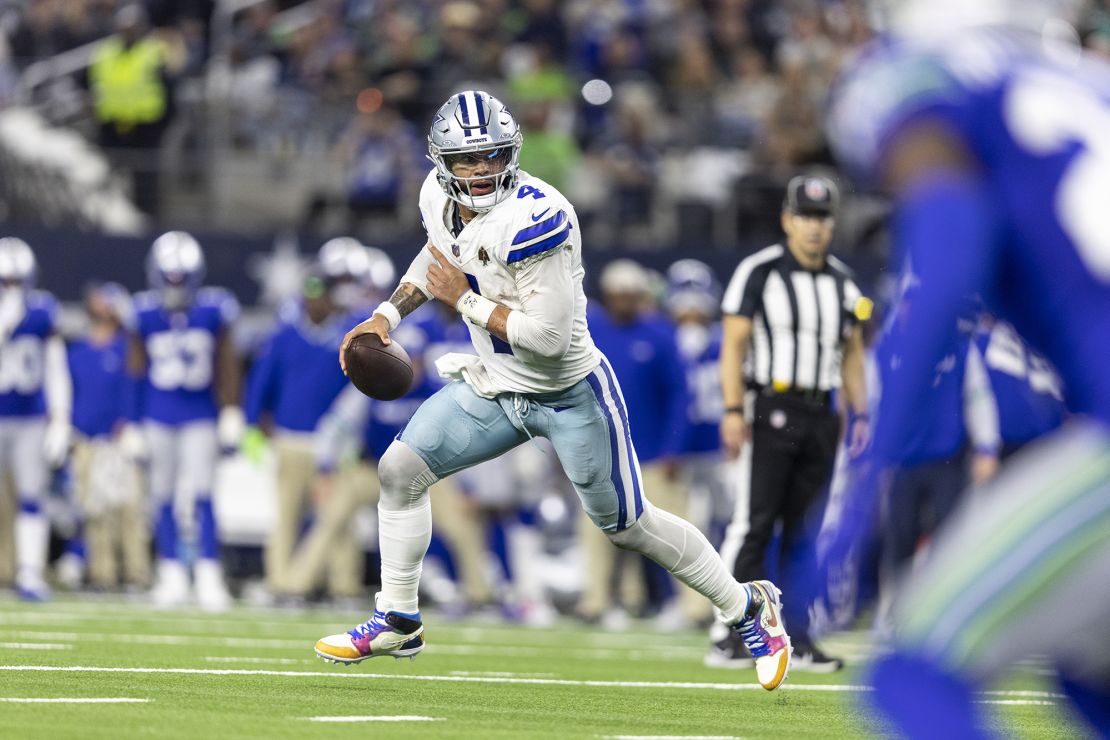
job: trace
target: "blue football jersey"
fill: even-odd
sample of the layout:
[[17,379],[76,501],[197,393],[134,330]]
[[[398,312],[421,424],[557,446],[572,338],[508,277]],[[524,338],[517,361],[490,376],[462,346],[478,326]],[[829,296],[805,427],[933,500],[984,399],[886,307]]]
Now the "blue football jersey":
[[685,372],[688,391],[687,419],[689,424],[683,453],[702,453],[721,450],[720,423],[724,408],[720,377],[720,355],[722,336],[721,324],[715,323],[706,329],[686,327],[679,327],[676,336],[679,353]]
[[[829,136],[841,161],[864,175],[877,176],[899,134],[920,123],[935,126],[959,140],[975,161],[965,179],[951,181],[972,195],[952,203],[972,203],[948,227],[940,217],[936,229],[957,228],[975,236],[973,254],[961,240],[945,240],[941,231],[930,245],[916,245],[932,263],[932,276],[949,287],[926,286],[925,314],[951,301],[952,286],[980,294],[993,313],[1007,320],[1055,365],[1063,379],[1072,409],[1110,422],[1110,198],[1110,67],[1092,58],[1045,54],[1039,39],[999,30],[977,30],[929,46],[884,42],[861,56],[834,91],[829,118]],[[904,193],[900,209],[918,192],[912,187]],[[912,412],[897,409],[902,425]],[[901,246],[898,229],[901,210],[896,213],[896,242]],[[905,398],[890,401],[904,406],[915,402]],[[916,229],[921,221],[901,221]]]
[[1067,414],[1061,380],[1045,358],[1031,349],[1010,325],[1004,322],[996,322],[990,329],[977,332],[976,341],[981,351],[998,407],[1000,434],[1005,445],[1021,445],[1046,434],[1061,426]]
[[140,409],[145,418],[172,425],[203,419],[215,419],[218,411],[215,393],[216,369],[216,354],[219,338],[231,325],[238,315],[239,307],[234,297],[223,288],[207,287],[199,290],[190,306],[182,312],[166,311],[157,292],[140,293],[135,300],[135,328],[147,354],[147,370]]
[[27,295],[25,314],[8,339],[0,345],[0,417],[22,417],[43,415],[45,411],[45,400],[43,390],[45,355],[45,342],[56,330],[57,301],[48,292],[32,291]]

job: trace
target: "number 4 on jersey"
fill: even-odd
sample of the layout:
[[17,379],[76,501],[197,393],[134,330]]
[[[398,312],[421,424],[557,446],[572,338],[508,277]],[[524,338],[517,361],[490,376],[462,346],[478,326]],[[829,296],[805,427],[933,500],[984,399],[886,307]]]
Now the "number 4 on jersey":
[[529,185],[523,185],[518,191],[517,199],[522,199],[530,195],[535,199],[545,198],[545,194],[540,190]]

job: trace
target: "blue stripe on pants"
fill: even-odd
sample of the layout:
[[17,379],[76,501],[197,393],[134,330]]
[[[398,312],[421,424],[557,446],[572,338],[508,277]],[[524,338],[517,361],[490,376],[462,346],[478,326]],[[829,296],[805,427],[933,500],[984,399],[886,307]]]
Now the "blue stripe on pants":
[[618,512],[617,531],[625,529],[627,525],[627,511],[625,497],[625,490],[620,468],[620,460],[617,439],[617,430],[614,418],[610,412],[600,383],[594,371],[585,378],[592,390],[596,400],[607,422],[609,429],[611,456],[611,467],[610,478],[614,485],[618,499]]
[[635,511],[637,519],[643,512],[643,502],[638,473],[638,466],[630,433],[627,412],[613,371],[607,359],[603,355],[600,366],[606,375],[611,395],[619,413],[623,429],[633,487]]

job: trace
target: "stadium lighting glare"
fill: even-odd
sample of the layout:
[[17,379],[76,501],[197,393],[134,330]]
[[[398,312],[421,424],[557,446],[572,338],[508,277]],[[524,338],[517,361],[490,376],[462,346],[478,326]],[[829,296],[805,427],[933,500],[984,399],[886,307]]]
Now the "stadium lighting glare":
[[609,83],[601,79],[592,79],[585,83],[582,88],[581,93],[587,103],[598,106],[608,103],[613,98],[613,90]]

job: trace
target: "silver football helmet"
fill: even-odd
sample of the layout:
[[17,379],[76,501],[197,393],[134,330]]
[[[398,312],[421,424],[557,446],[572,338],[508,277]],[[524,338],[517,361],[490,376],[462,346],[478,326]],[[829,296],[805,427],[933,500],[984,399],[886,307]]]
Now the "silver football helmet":
[[[519,155],[523,138],[515,119],[503,103],[486,92],[471,90],[452,95],[436,112],[428,137],[428,157],[436,166],[438,183],[448,197],[476,212],[484,212],[506,198],[515,186],[519,170]],[[462,167],[466,174],[462,176],[455,174],[454,166]]]
[[37,271],[37,264],[33,253],[28,244],[21,239],[13,237],[0,238],[0,283],[7,287],[19,287],[28,290],[34,283]]
[[203,282],[206,269],[204,254],[197,240],[185,231],[171,231],[160,236],[153,242],[147,261],[147,277],[150,288],[161,295],[164,305],[171,310],[180,310],[188,306]]

